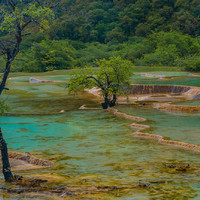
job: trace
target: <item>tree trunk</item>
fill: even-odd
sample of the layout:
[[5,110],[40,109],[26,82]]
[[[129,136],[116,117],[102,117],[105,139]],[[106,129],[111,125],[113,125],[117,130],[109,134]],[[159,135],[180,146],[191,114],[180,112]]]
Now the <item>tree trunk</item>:
[[101,104],[103,108],[103,109],[107,109],[109,105],[109,101],[108,96],[109,95],[105,94],[104,101],[105,102]]
[[2,81],[0,85],[0,96],[1,94],[5,88],[6,83],[8,76],[10,72],[10,70],[11,62],[8,60],[7,59],[5,71],[3,77]]
[[112,107],[116,105],[116,102],[117,98],[115,93],[113,96],[113,99],[109,102],[109,106]]
[[14,178],[13,177],[11,170],[8,156],[7,145],[3,137],[1,130],[1,127],[0,129],[0,141],[1,149],[2,165],[2,170],[4,177],[5,181],[10,181]]

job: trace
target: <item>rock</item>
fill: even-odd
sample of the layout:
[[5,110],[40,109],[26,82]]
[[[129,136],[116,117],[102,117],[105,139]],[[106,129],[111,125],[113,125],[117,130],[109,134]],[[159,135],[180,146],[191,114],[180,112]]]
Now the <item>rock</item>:
[[42,83],[43,81],[39,79],[32,77],[30,77],[29,80],[30,83]]

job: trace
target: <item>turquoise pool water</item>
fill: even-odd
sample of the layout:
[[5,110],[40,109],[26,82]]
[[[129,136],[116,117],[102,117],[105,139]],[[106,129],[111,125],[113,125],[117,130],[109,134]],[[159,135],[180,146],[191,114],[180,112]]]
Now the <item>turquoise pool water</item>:
[[148,120],[145,122],[143,122],[143,124],[147,124],[154,128],[148,132],[152,132],[150,133],[161,135],[173,140],[181,141],[194,144],[200,145],[200,129],[199,131],[200,123],[200,114],[177,113],[173,113],[161,111],[153,108],[149,106],[135,106],[131,105],[133,106],[118,106],[119,111],[138,116],[146,118]]
[[[55,167],[42,170],[36,170],[30,173],[41,173],[52,172],[65,177],[71,177],[72,181],[82,176],[91,176],[94,178],[88,184],[92,186],[99,184],[119,186],[122,185],[136,185],[139,181],[150,183],[151,187],[147,189],[138,188],[126,193],[116,194],[110,195],[114,199],[188,199],[200,199],[200,179],[199,175],[200,163],[199,154],[170,146],[161,145],[154,141],[136,138],[132,136],[133,129],[129,127],[131,121],[117,117],[104,110],[79,110],[78,108],[84,104],[94,107],[99,106],[94,97],[84,93],[77,96],[69,96],[64,83],[45,83],[37,84],[29,83],[29,77],[24,76],[9,80],[10,91],[6,92],[2,98],[6,99],[9,102],[12,109],[10,114],[0,118],[0,124],[10,150],[22,152],[27,151],[33,154],[38,154],[43,158],[51,160],[55,162]],[[154,127],[152,133],[168,136],[172,139],[199,144],[199,115],[173,114],[163,112],[146,107],[138,107],[120,106],[119,109],[130,114],[144,117],[149,119],[147,123]],[[166,168],[163,163],[182,165],[191,164],[191,170],[184,172],[178,172],[173,169]],[[40,77],[41,79],[46,78],[50,80],[53,77]],[[31,172],[20,172],[17,174],[27,174]],[[59,80],[60,77],[54,77],[54,80]],[[14,196],[9,199],[18,199]],[[28,197],[21,197],[21,199],[27,199]],[[3,179],[1,175],[0,179],[1,183]],[[66,112],[60,113],[61,109]]]
[[[53,172],[64,176],[73,176],[73,178],[77,176],[91,175],[101,180],[101,184],[110,184],[119,185],[126,184],[131,185],[136,184],[139,180],[145,182],[151,183],[152,186],[162,188],[162,192],[148,191],[143,191],[137,190],[132,193],[131,192],[120,198],[125,199],[129,197],[135,198],[142,197],[147,199],[163,197],[164,198],[168,196],[173,199],[175,195],[179,194],[182,198],[191,196],[194,197],[199,193],[198,189],[199,177],[193,171],[185,173],[171,173],[163,167],[163,163],[186,163],[196,167],[200,167],[199,154],[194,153],[164,145],[160,145],[155,142],[132,137],[131,134],[132,130],[127,125],[131,122],[114,116],[105,111],[88,111],[70,111],[64,114],[57,115],[11,116],[2,117],[0,123],[9,147],[13,151],[27,151],[33,153],[39,151],[42,156],[55,162],[57,167],[53,168],[45,169],[45,171]],[[177,188],[175,193],[168,194],[168,188]],[[186,193],[182,194],[180,193],[185,186]]]

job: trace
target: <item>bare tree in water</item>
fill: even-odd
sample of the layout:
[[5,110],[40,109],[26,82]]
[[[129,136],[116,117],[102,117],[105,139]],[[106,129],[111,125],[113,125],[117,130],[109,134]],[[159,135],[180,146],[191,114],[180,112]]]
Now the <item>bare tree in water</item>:
[[[50,22],[54,19],[54,15],[52,9],[53,7],[52,2],[44,1],[36,0],[38,1],[32,0],[0,0],[0,56],[4,56],[5,60],[5,68],[3,73],[0,79],[0,96],[4,90],[9,90],[6,87],[6,83],[10,72],[12,63],[20,51],[20,46],[24,38],[31,33],[26,31],[30,24],[35,24],[35,26],[39,26],[41,30],[49,28]],[[13,175],[12,175],[9,162],[6,142],[3,137],[2,133],[0,128],[0,145],[2,158],[3,168],[3,172],[5,181],[9,181],[13,179]]]

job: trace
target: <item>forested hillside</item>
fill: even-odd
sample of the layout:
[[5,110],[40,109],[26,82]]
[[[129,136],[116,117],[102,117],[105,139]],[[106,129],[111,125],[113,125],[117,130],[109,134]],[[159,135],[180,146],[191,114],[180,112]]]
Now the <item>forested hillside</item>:
[[[57,69],[63,69],[75,67],[82,67],[90,64],[97,59],[120,55],[124,59],[130,60],[137,66],[150,66],[154,65],[165,66],[178,66],[187,70],[200,71],[200,0],[83,0],[62,0],[55,3],[55,21],[47,31],[41,31],[33,26],[28,27],[35,33],[28,36],[24,39],[20,54],[13,64],[13,71],[45,71]],[[2,71],[4,67],[3,62],[3,58],[1,58],[0,70]],[[5,33],[1,33],[1,37],[5,37]]]

